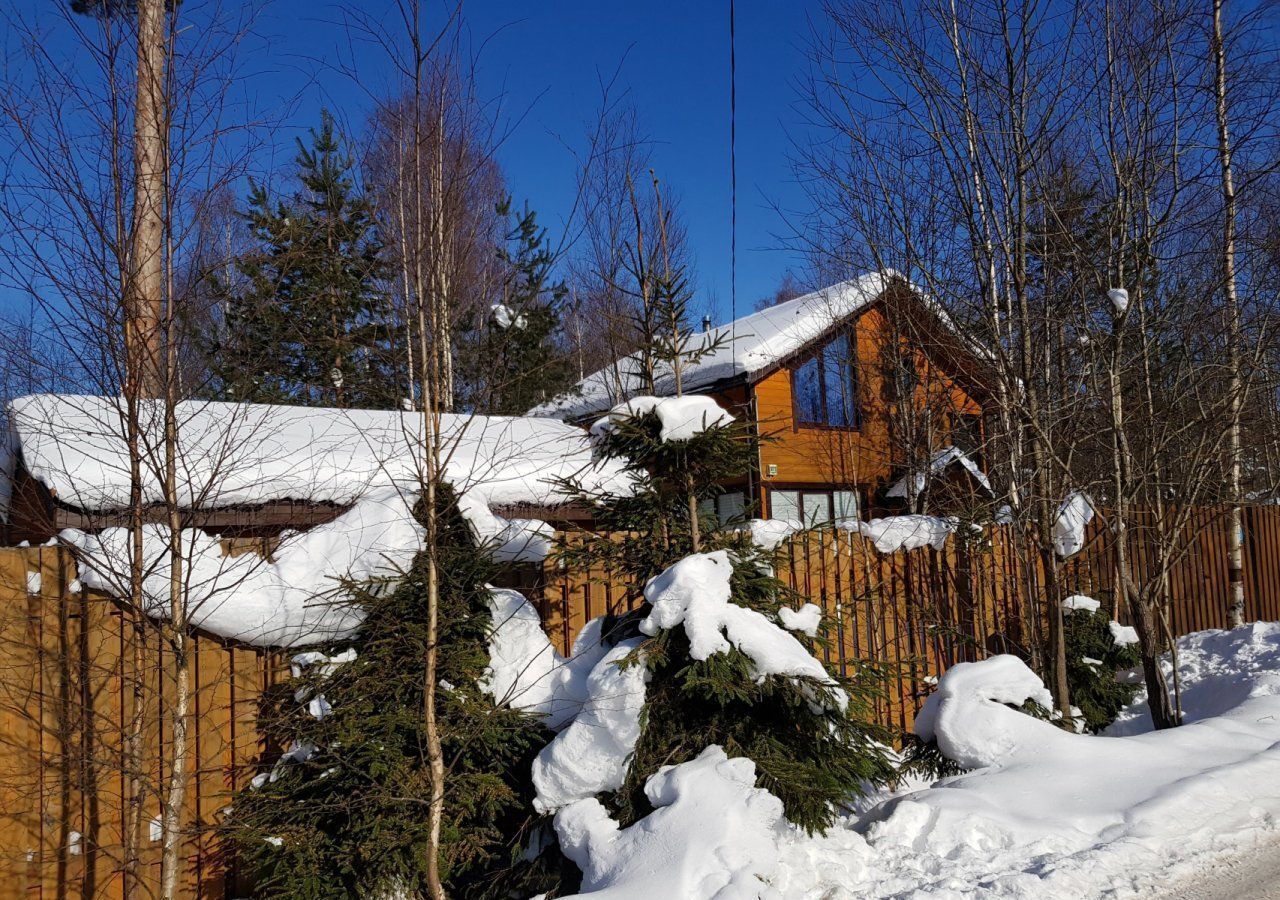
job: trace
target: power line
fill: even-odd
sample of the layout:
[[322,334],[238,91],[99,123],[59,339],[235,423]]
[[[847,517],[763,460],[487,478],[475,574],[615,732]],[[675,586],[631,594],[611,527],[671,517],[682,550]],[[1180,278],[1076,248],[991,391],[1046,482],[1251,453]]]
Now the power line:
[[730,184],[728,195],[728,252],[728,295],[730,302],[731,321],[737,321],[737,48],[734,8],[735,0],[728,0],[728,177]]

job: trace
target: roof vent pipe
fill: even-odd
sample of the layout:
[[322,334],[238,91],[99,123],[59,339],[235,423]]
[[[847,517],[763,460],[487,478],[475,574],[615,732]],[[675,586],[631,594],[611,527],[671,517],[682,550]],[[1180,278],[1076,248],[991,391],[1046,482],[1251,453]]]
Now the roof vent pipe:
[[704,315],[702,321],[702,330],[705,332],[709,332],[711,329],[711,315]]

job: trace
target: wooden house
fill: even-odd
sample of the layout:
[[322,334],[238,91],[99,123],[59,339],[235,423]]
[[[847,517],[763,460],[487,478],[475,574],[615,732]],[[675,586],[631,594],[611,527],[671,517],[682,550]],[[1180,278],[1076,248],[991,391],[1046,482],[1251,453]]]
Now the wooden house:
[[[816,523],[908,511],[952,512],[965,503],[990,498],[982,452],[985,410],[989,407],[995,381],[988,356],[939,306],[894,273],[873,273],[756,312],[704,333],[704,356],[682,368],[681,379],[685,393],[710,394],[737,416],[749,421],[763,440],[752,472],[717,498],[717,512],[722,521],[749,506],[760,516]],[[652,388],[641,376],[641,358],[635,354],[585,378],[573,391],[529,412],[586,425],[618,403],[641,394],[669,395],[675,391],[671,373],[660,374]]]

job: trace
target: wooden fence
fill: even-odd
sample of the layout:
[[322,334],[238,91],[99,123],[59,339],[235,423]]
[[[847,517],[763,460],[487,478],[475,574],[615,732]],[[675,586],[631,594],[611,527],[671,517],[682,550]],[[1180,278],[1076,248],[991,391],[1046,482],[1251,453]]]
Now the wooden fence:
[[[1160,526],[1153,511],[1140,511],[1134,515],[1127,542],[1129,560],[1139,585],[1153,585],[1165,569],[1170,629],[1175,636],[1206,629],[1227,627],[1229,527],[1226,507],[1190,509],[1178,540],[1163,542],[1178,550],[1167,561],[1162,559],[1160,535],[1170,529]],[[1244,507],[1246,621],[1280,621],[1280,505]],[[1095,517],[1088,530],[1086,547],[1063,567],[1064,585],[1069,590],[1093,596],[1109,604],[1115,592],[1115,541],[1103,517]],[[1127,621],[1127,610],[1120,609],[1120,619]]]
[[[57,548],[0,548],[0,900],[123,897],[123,842],[126,790],[121,742],[134,708],[135,686],[144,701],[145,763],[138,776],[143,800],[143,867],[139,897],[156,895],[160,846],[148,824],[158,813],[167,741],[165,709],[173,690],[158,673],[168,670],[154,628],[139,632],[113,599],[71,590],[74,573],[70,557]],[[778,574],[803,597],[821,605],[835,625],[824,653],[829,663],[849,675],[865,662],[883,664],[893,675],[875,701],[875,715],[882,723],[906,730],[938,675],[954,663],[1006,651],[1035,659],[1043,610],[1043,570],[1008,529],[995,528],[982,535],[948,541],[945,547],[881,555],[859,534],[825,531],[802,535],[785,546]],[[253,776],[269,751],[255,728],[262,692],[282,683],[286,674],[282,656],[197,635],[190,650],[195,692],[192,726],[195,766],[184,816],[185,897],[215,900],[244,896],[234,861],[211,833],[235,791]],[[1188,552],[1169,568],[1170,624],[1178,633],[1223,625],[1226,599],[1226,518],[1206,510],[1191,517],[1187,529]],[[596,573],[560,572],[550,566],[527,586],[553,639],[564,650],[588,618],[628,609],[635,592]],[[1250,619],[1280,619],[1280,507],[1254,507],[1247,511],[1246,586]],[[1114,563],[1113,539],[1100,520],[1094,520],[1085,550],[1063,568],[1064,587],[1110,602]],[[1151,523],[1140,520],[1128,539],[1138,582],[1148,581],[1158,555]]]
[[[875,702],[875,718],[884,725],[905,730],[911,727],[917,707],[940,673],[955,662],[976,660],[992,653],[1014,653],[1030,658],[1037,652],[1037,636],[1030,626],[1038,612],[1040,568],[1027,563],[1010,531],[995,528],[989,535],[961,541],[949,539],[942,549],[927,548],[881,555],[864,536],[839,529],[800,534],[782,546],[778,576],[804,600],[820,605],[832,626],[823,652],[826,662],[842,674],[853,677],[867,662],[884,667],[889,676]],[[588,620],[602,614],[624,612],[639,602],[638,590],[613,580],[601,571],[566,572],[549,569],[541,586],[525,588],[539,605],[545,626],[562,652],[569,652],[573,637]]]
[[[165,717],[173,687],[159,674],[169,670],[155,628],[138,631],[112,598],[70,590],[75,571],[68,553],[55,548],[4,548],[0,550],[0,900],[71,898],[118,898],[124,896],[123,843],[126,790],[122,738],[133,713],[135,695],[142,697],[145,740],[142,771],[136,774],[142,800],[141,897],[158,896],[159,866],[158,816],[169,740]],[[279,656],[197,635],[191,643],[190,655],[194,694],[190,730],[193,760],[184,819],[184,896],[214,900],[235,897],[240,874],[212,833],[233,791],[254,775],[266,749],[256,729],[259,698],[286,673]]]

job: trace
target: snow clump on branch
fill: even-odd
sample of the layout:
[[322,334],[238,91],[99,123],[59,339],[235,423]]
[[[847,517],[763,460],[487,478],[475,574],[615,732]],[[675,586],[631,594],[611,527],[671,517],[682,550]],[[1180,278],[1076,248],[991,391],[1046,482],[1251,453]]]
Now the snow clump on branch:
[[591,427],[590,432],[593,438],[598,439],[613,430],[618,423],[653,413],[657,415],[662,425],[660,436],[661,441],[688,440],[711,428],[729,426],[735,418],[718,405],[713,398],[701,395],[686,395],[675,397],[640,396],[614,406],[607,415],[597,420]]

